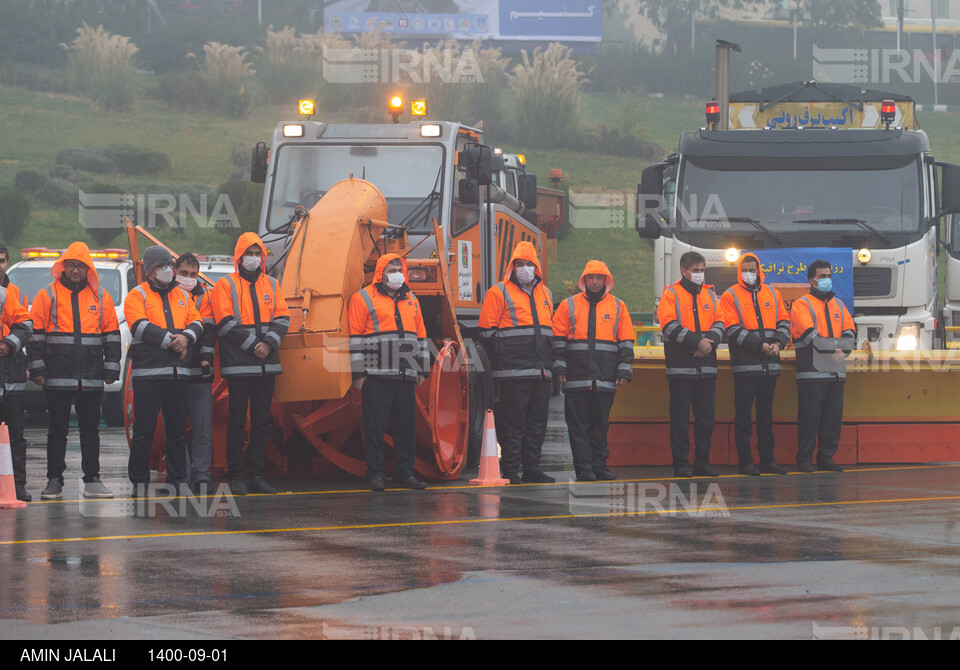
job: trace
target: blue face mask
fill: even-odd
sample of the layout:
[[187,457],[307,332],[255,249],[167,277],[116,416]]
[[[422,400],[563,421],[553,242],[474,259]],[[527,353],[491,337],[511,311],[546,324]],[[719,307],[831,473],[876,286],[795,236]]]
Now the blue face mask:
[[832,279],[830,276],[825,278],[819,278],[817,281],[818,286],[818,290],[824,293],[828,293],[832,291]]

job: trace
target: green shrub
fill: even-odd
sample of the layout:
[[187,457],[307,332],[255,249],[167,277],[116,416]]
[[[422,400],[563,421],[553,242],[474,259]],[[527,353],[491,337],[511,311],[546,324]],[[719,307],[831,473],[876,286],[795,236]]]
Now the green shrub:
[[506,74],[507,81],[516,94],[518,131],[535,145],[542,147],[550,146],[569,131],[578,111],[583,84],[587,81],[586,77],[580,72],[575,61],[570,56],[571,50],[559,43],[551,43],[546,49],[536,48],[531,59],[525,49],[522,53],[522,63],[515,66],[512,71]]
[[56,157],[56,163],[67,165],[75,170],[80,170],[100,174],[117,172],[117,166],[108,158],[91,148],[66,148],[58,151]]
[[0,192],[0,234],[4,243],[9,246],[18,242],[30,218],[30,202],[26,195],[16,190],[3,188]]
[[77,30],[77,36],[70,45],[61,43],[61,47],[69,53],[68,60],[82,94],[94,101],[100,109],[112,111],[128,111],[132,109],[137,90],[136,85],[137,69],[133,62],[133,56],[138,50],[128,37],[112,34],[99,25],[95,30],[84,22]]
[[168,154],[127,145],[117,144],[99,148],[95,150],[114,163],[120,172],[132,175],[154,175],[171,169],[171,163]]
[[56,207],[76,207],[78,204],[78,189],[76,185],[61,179],[54,178],[47,181],[41,189],[36,193],[36,197],[43,202]]
[[29,193],[34,193],[40,189],[46,181],[47,177],[37,172],[28,170],[24,170],[16,173],[14,180],[14,188],[18,191]]

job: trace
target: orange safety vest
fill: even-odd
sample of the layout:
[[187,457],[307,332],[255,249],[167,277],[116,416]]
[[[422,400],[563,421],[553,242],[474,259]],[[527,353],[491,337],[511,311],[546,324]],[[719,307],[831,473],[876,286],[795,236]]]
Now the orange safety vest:
[[791,308],[791,330],[795,344],[797,372],[797,382],[831,380],[844,381],[846,377],[846,359],[836,361],[834,355],[838,349],[848,356],[856,345],[856,325],[843,303],[831,293],[826,296],[826,300],[811,292],[794,301]]
[[3,295],[2,308],[0,312],[0,333],[3,341],[13,349],[9,355],[0,359],[0,395],[23,392],[25,388],[27,363],[27,354],[23,346],[30,340],[32,332],[32,323],[30,314],[27,310],[28,300],[22,292],[5,277],[6,286],[0,288]]
[[133,378],[162,379],[188,379],[190,375],[190,355],[181,360],[179,353],[168,348],[174,336],[183,333],[194,346],[203,332],[202,319],[189,293],[182,289],[173,281],[166,287],[158,291],[147,281],[133,288],[124,299],[124,314],[131,331],[132,343],[129,352]]
[[[693,379],[714,377],[717,373],[716,347],[722,340],[724,329],[724,314],[712,285],[701,285],[696,293],[691,292],[696,286],[683,279],[665,288],[658,305],[657,314],[663,335],[667,377]],[[710,339],[715,347],[707,357],[695,358],[694,354],[702,337]]]

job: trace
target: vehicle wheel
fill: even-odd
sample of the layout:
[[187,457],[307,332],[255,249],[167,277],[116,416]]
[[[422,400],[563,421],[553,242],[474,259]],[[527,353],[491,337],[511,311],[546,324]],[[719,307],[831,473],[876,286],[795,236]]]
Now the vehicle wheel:
[[476,341],[467,339],[464,343],[470,360],[469,369],[469,425],[467,467],[475,467],[479,465],[482,447],[483,434],[486,410],[492,408],[494,396],[492,373],[490,363],[485,351]]
[[127,375],[125,374],[120,378],[121,386],[119,392],[104,393],[101,408],[102,417],[108,427],[124,427],[124,402],[127,380]]

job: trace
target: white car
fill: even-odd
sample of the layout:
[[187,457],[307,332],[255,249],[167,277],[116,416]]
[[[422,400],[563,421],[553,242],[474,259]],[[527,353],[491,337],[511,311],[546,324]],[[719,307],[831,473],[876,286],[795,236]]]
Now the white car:
[[[131,338],[129,328],[125,321],[123,310],[123,301],[128,292],[137,285],[133,264],[129,259],[129,252],[122,249],[91,250],[100,284],[114,301],[121,334],[121,367],[122,375],[119,381],[106,385],[102,406],[102,416],[108,426],[121,428],[124,424],[123,409],[124,389],[127,375],[126,360]],[[63,251],[43,248],[22,249],[22,260],[12,265],[7,272],[11,282],[20,288],[27,296],[31,307],[37,294],[53,281],[50,271]],[[29,410],[37,410],[46,406],[41,388],[27,380],[25,404]]]
[[197,257],[200,262],[200,273],[204,275],[211,283],[211,287],[216,284],[219,279],[236,271],[234,257],[230,255],[205,255],[197,254]]

